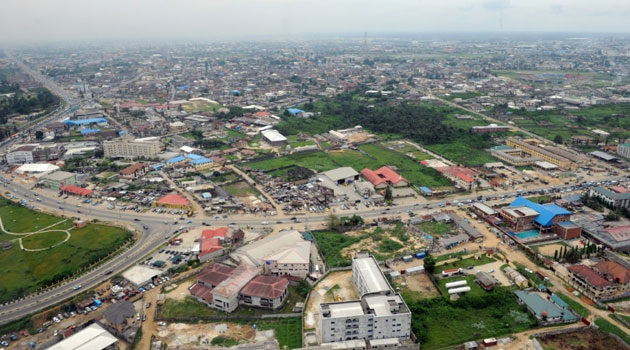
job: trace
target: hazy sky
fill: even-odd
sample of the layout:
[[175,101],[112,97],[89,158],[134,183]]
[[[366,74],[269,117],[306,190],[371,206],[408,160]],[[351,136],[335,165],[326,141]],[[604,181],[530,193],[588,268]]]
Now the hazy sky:
[[557,32],[630,32],[630,0],[624,0],[0,0],[0,43],[17,43],[21,42],[95,39],[194,38],[218,39],[232,37],[252,37],[262,35],[281,35],[352,33],[419,32],[461,32],[534,31]]

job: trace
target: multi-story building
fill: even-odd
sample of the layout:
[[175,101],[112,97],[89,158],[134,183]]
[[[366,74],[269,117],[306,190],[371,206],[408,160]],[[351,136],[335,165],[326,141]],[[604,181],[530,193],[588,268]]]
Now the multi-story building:
[[411,332],[411,313],[401,296],[393,291],[379,267],[376,261],[372,256],[360,253],[353,258],[352,267],[353,280],[360,294],[360,300],[320,304],[320,331],[322,343],[341,342],[356,340],[364,340],[369,342],[381,339],[396,339],[400,340],[409,339]]
[[471,129],[472,132],[478,133],[482,133],[503,132],[509,132],[512,128],[513,127],[494,124],[490,124],[486,126],[473,126]]
[[630,208],[630,191],[623,187],[619,186],[609,187],[610,188],[601,187],[591,188],[588,194],[592,197],[598,198],[607,204],[613,207],[618,208]]
[[617,154],[625,158],[630,158],[630,143],[622,143],[624,144],[619,144],[617,148]]
[[580,264],[578,265],[569,266],[567,269],[569,273],[570,282],[576,289],[592,298],[598,299],[613,296],[617,290],[617,286],[603,277],[590,267]]
[[6,157],[7,163],[11,165],[14,164],[32,163],[34,161],[33,156],[33,152],[37,145],[23,145],[7,153]]
[[508,138],[505,143],[510,147],[520,149],[534,157],[536,157],[563,168],[569,169],[575,167],[576,163],[582,162],[579,157],[570,153],[551,146],[543,148],[516,138]]
[[577,233],[573,231],[566,232],[566,230],[571,230],[575,228],[570,225],[571,212],[564,208],[554,204],[539,204],[522,197],[518,197],[508,206],[501,210],[501,216],[511,227],[515,231],[521,231],[534,228],[542,232],[551,232],[572,237]]
[[125,140],[103,141],[103,148],[105,157],[118,158],[154,157],[160,152],[160,144],[159,139],[151,137],[149,138],[130,140]]

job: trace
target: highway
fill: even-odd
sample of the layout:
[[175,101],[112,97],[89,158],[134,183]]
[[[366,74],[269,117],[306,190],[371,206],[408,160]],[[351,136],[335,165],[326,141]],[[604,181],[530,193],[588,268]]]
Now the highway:
[[[99,208],[86,207],[70,203],[65,203],[59,198],[40,196],[40,201],[32,202],[38,210],[55,212],[61,210],[67,216],[75,216],[107,222],[134,226],[142,233],[133,246],[123,253],[69,283],[57,287],[51,290],[0,306],[0,325],[47,308],[96,285],[108,279],[110,270],[114,274],[120,273],[165,243],[171,235],[173,217],[157,216],[151,213],[124,212]],[[195,227],[206,223],[213,226],[236,225],[264,226],[265,220],[269,220],[269,225],[298,223],[314,227],[326,223],[329,213],[299,215],[299,223],[284,216],[272,217],[250,216],[239,216],[215,219],[209,218],[191,218],[191,226]],[[443,207],[453,208],[453,205],[447,207],[444,200],[431,200],[426,203],[405,205],[388,208],[380,207],[347,211],[338,214],[343,215],[357,214],[367,219],[373,218],[397,216],[411,210],[415,212]],[[34,195],[30,188],[11,182],[7,179],[7,183],[0,183],[1,192],[8,191],[21,198],[33,199]],[[492,197],[507,196],[492,202],[500,202],[516,196],[518,191],[493,194]],[[479,195],[468,195],[449,200],[463,202],[476,199]],[[625,177],[609,178],[609,180],[625,181]],[[572,186],[558,186],[563,192]],[[73,290],[78,283],[82,285],[81,290]],[[547,188],[550,186],[542,186],[537,189]],[[147,225],[146,231],[141,227]],[[181,223],[186,224],[188,219]]]

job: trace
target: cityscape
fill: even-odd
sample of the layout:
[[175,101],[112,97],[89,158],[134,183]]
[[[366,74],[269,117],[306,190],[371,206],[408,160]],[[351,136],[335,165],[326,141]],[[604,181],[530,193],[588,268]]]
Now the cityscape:
[[[471,31],[446,20],[443,28],[427,17],[445,9],[426,1],[426,23],[405,28],[407,1],[401,1],[399,17],[371,2],[357,11],[367,19],[383,10],[384,21],[358,30],[356,19],[323,18],[317,5],[293,4],[286,9],[272,0],[267,10],[245,0],[243,22],[257,12],[281,21],[291,10],[313,11],[311,15],[299,30],[293,19],[257,30],[248,23],[223,36],[211,36],[225,20],[239,21],[231,5],[217,4],[217,23],[190,23],[196,34],[174,28],[181,18],[163,28],[145,28],[157,13],[171,9],[175,18],[183,3],[161,4],[167,9],[148,9],[131,25],[126,15],[112,19],[110,37],[97,18],[92,24],[62,15],[45,6],[28,15],[21,3],[11,0],[1,29],[18,20],[25,21],[17,33],[0,41],[0,300],[0,349],[107,350],[121,349],[364,350],[372,349],[493,350],[630,349],[630,37],[617,22],[627,19],[625,6],[605,24],[602,14],[573,16],[579,5],[558,5],[534,21],[542,29],[529,32],[514,11],[535,11],[538,1],[526,6],[504,1],[487,1],[479,8],[450,10],[487,14],[475,21],[501,23]],[[191,0],[191,12],[211,7]],[[558,19],[557,28],[544,23],[547,15]],[[76,5],[75,12],[100,9]],[[111,16],[111,9],[103,3],[103,17]],[[44,10],[53,18],[39,19]],[[350,5],[339,3],[341,14]]]

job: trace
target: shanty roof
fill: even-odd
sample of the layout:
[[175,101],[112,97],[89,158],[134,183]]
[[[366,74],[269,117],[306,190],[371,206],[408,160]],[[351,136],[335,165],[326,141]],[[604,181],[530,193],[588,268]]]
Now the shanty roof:
[[135,310],[132,303],[126,300],[122,300],[113,304],[106,309],[103,314],[108,323],[116,325],[120,325],[124,323],[129,318],[133,317],[135,314]]
[[240,292],[241,295],[259,297],[269,299],[275,299],[281,297],[287,288],[289,281],[285,278],[270,276],[257,276],[248,283]]

